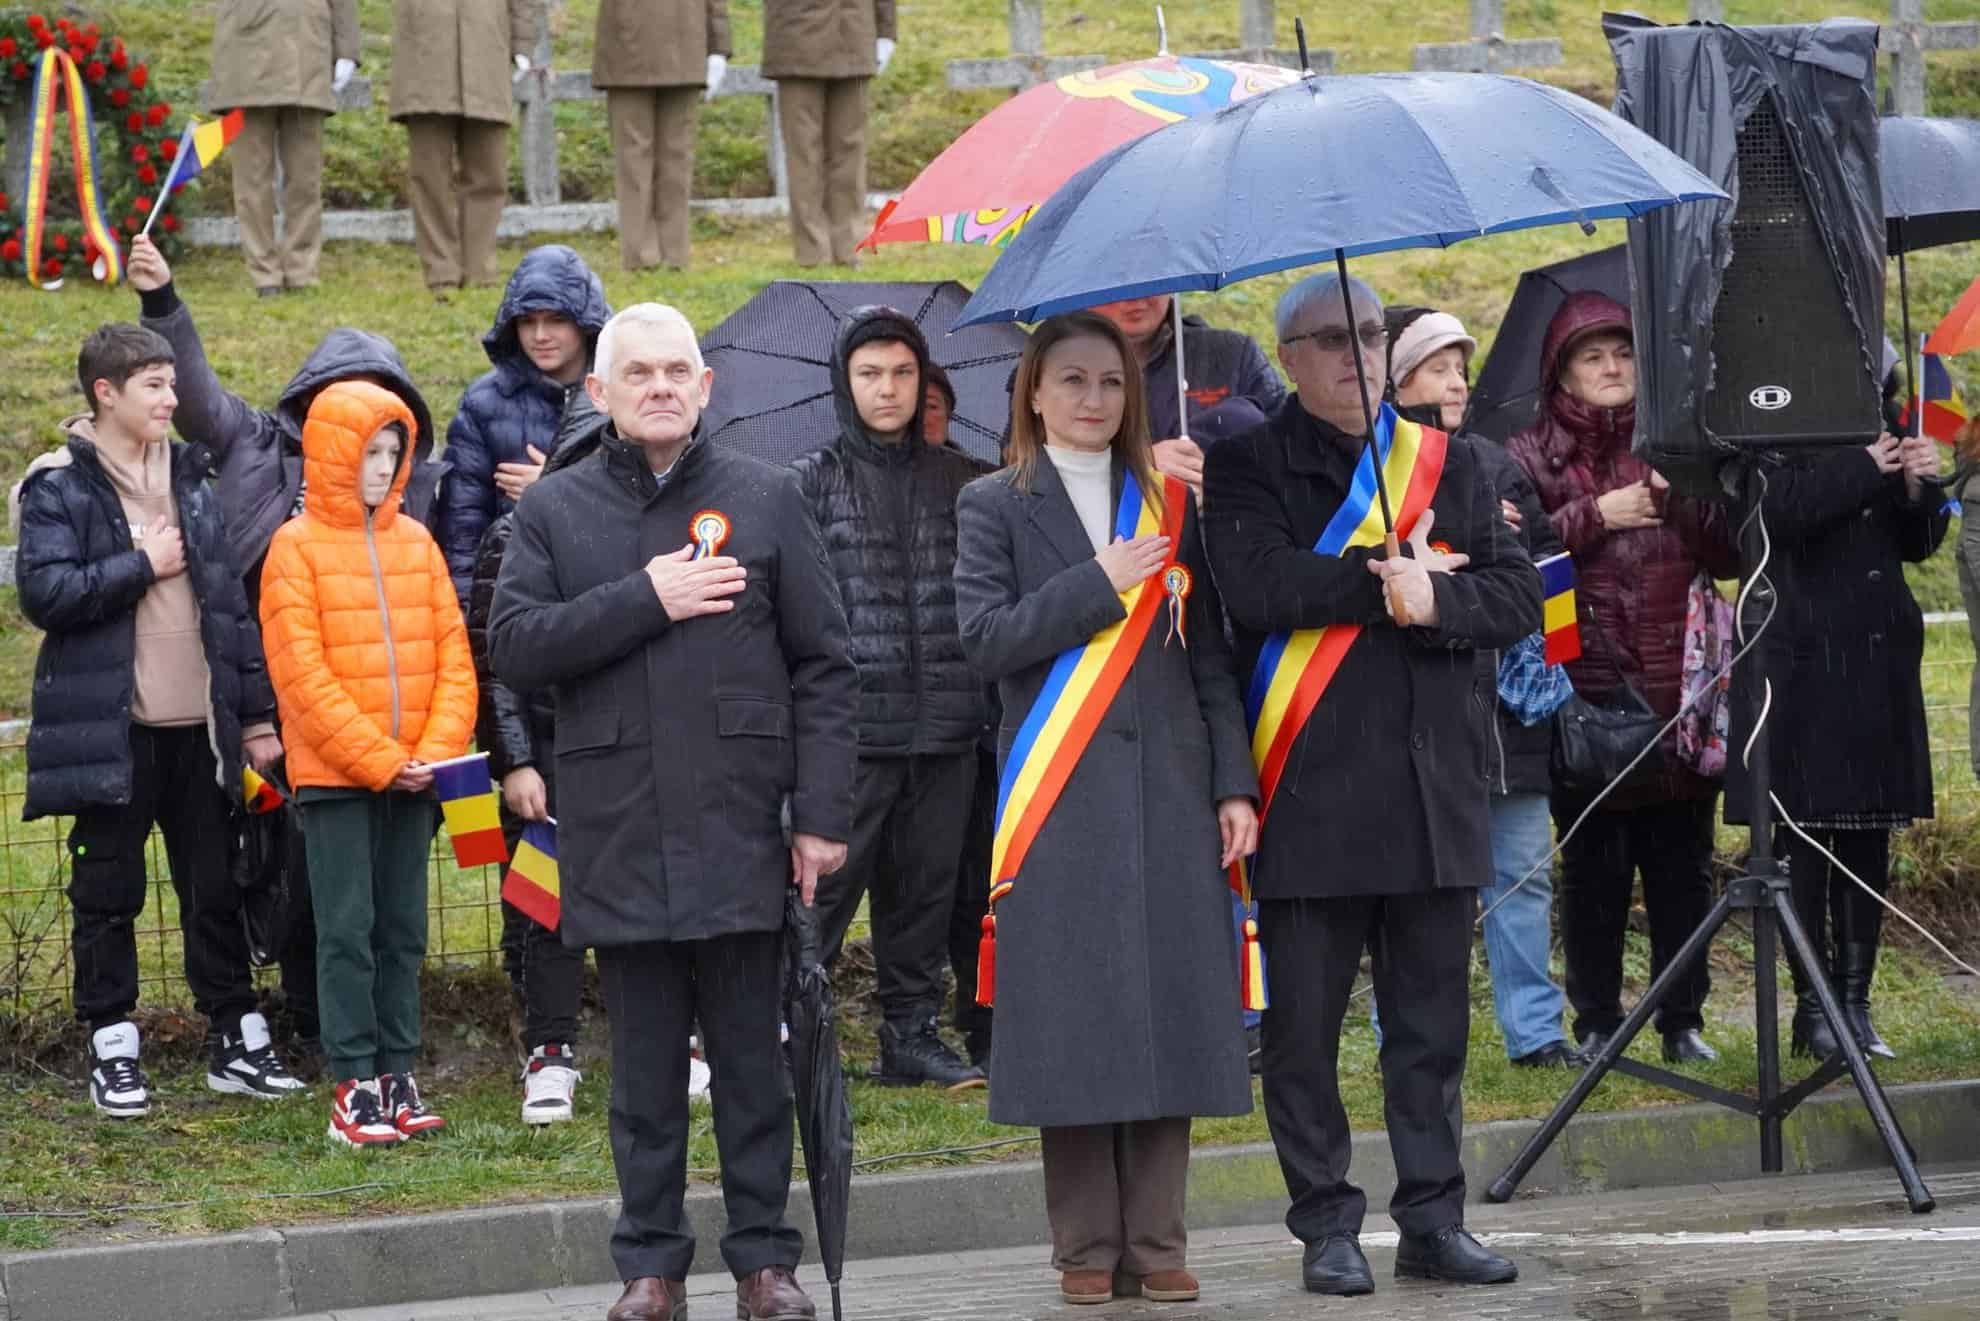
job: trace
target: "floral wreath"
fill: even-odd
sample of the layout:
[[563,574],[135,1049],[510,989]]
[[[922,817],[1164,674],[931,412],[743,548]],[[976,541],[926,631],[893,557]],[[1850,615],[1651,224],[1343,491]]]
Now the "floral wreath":
[[[174,108],[151,87],[148,66],[132,59],[120,38],[103,36],[95,23],[79,25],[63,17],[52,24],[40,14],[0,14],[0,108],[31,97],[41,51],[58,46],[67,51],[81,70],[93,120],[99,128],[98,177],[106,221],[124,242],[141,230],[154,201],[163,170],[168,170],[179,149],[179,133],[169,124]],[[42,246],[42,269],[33,275],[46,281],[71,275],[87,278],[99,253],[76,218],[49,221]],[[26,276],[23,227],[26,200],[0,190],[0,272]],[[180,221],[169,211],[161,216],[151,235],[169,260],[177,252]]]

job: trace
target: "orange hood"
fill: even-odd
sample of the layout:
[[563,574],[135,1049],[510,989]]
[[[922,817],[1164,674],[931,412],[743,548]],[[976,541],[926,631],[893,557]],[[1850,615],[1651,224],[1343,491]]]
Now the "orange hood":
[[326,387],[312,401],[302,431],[306,513],[332,526],[363,528],[367,511],[360,495],[360,476],[363,454],[372,436],[383,426],[396,422],[405,430],[406,438],[391,488],[377,511],[376,526],[388,525],[397,514],[411,468],[411,458],[420,438],[415,417],[404,401],[391,390],[368,381],[346,379]]

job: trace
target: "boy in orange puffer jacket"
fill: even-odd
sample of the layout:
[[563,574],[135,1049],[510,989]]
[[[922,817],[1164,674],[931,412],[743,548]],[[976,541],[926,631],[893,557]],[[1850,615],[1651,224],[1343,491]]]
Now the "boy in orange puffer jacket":
[[399,512],[418,424],[398,395],[369,381],[351,380],[327,386],[310,405],[302,436],[305,490],[303,513],[277,530],[263,570],[260,609],[266,654],[287,738],[287,769],[304,817],[311,894],[317,918],[318,980],[323,1046],[335,1088],[329,1136],[352,1147],[391,1143],[441,1126],[445,1121],[422,1105],[412,1070],[420,1041],[418,975],[427,940],[427,851],[435,829],[431,763],[463,754],[473,732],[478,691],[465,627],[442,553],[423,525]]

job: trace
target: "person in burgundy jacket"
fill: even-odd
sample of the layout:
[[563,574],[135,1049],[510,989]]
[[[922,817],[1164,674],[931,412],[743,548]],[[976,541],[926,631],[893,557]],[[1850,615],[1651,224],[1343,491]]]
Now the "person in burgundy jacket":
[[[1583,291],[1567,298],[1551,324],[1542,352],[1543,405],[1533,425],[1512,437],[1507,448],[1529,476],[1574,563],[1583,657],[1567,667],[1577,693],[1597,703],[1631,686],[1666,720],[1678,710],[1688,590],[1701,568],[1722,579],[1738,572],[1735,540],[1723,508],[1681,496],[1630,450],[1636,390],[1630,312],[1607,295]],[[1710,866],[1719,783],[1680,767],[1673,737],[1665,738],[1665,772],[1650,784],[1610,794],[1563,850],[1563,928],[1569,995],[1578,1040],[1592,1053],[1620,1026],[1624,935],[1635,877],[1640,871],[1651,929],[1653,971],[1661,971],[1713,902]],[[1657,1013],[1667,1061],[1707,1061],[1716,1055],[1700,1034],[1710,975],[1702,959]],[[1565,834],[1592,798],[1556,785],[1553,801],[1557,827]]]

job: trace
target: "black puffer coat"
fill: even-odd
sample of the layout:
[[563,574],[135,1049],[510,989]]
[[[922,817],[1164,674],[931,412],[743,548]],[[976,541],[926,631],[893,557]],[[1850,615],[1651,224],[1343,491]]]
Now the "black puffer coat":
[[[135,696],[136,605],[155,580],[148,558],[134,546],[123,507],[90,439],[71,433],[66,454],[33,467],[19,489],[16,582],[23,614],[45,632],[35,669],[24,820],[131,801],[130,709]],[[224,528],[218,499],[208,482],[213,462],[204,446],[171,446],[172,487],[191,583],[199,605],[201,642],[209,673],[213,739],[223,789],[240,784],[243,725],[275,720],[275,702],[263,662],[259,635]]]
[[552,311],[573,320],[584,335],[587,361],[611,312],[601,281],[573,249],[555,244],[535,248],[522,259],[508,282],[502,302],[482,343],[493,368],[470,384],[448,429],[445,456],[450,468],[435,532],[462,602],[466,606],[478,548],[489,525],[515,505],[498,490],[493,477],[499,464],[530,462],[527,449],[532,444],[547,457],[555,451],[561,419],[573,392],[582,394],[582,384],[566,386],[546,376],[522,350],[515,322],[531,312]]
[[822,536],[842,597],[861,684],[859,739],[861,756],[952,755],[975,746],[987,718],[984,684],[964,655],[956,617],[954,570],[957,553],[957,498],[982,469],[962,453],[920,442],[920,403],[901,443],[876,441],[862,424],[851,394],[847,365],[851,352],[864,343],[893,339],[911,345],[925,369],[930,357],[914,322],[889,308],[856,309],[841,330],[831,369],[841,433],[833,443],[795,461],[798,482]]
[[476,733],[477,748],[489,754],[489,769],[498,782],[512,771],[533,766],[548,781],[553,771],[555,702],[551,692],[517,693],[494,676],[489,659],[487,629],[500,567],[513,531],[514,514],[505,514],[489,527],[476,556],[466,611],[466,621],[479,687]]

